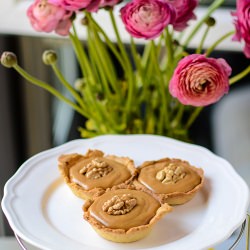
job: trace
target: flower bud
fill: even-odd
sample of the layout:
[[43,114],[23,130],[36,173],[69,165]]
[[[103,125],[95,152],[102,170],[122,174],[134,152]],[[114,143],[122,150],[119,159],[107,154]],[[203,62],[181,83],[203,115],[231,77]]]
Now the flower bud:
[[174,39],[173,42],[174,47],[175,46],[179,46],[180,44],[180,42],[178,40]]
[[88,119],[85,124],[87,129],[90,130],[96,130],[96,125],[93,119]]
[[17,58],[15,54],[11,52],[5,51],[7,52],[3,52],[3,54],[1,56],[1,64],[6,67],[9,68],[10,68],[17,64]]
[[204,22],[210,27],[211,27],[215,25],[216,24],[216,20],[212,17],[208,17],[206,21]]
[[74,86],[77,91],[81,91],[84,87],[86,83],[84,78],[80,78],[75,81]]
[[44,52],[42,56],[42,59],[44,63],[44,64],[49,65],[50,65],[56,62],[57,60],[57,55],[55,51],[51,50],[48,50],[44,51]]
[[87,26],[89,22],[88,18],[86,16],[81,19],[81,24],[85,26]]
[[112,7],[114,6],[104,6],[103,8],[107,11],[115,9]]
[[103,101],[105,98],[104,94],[100,92],[99,91],[96,95],[96,99],[100,101]]

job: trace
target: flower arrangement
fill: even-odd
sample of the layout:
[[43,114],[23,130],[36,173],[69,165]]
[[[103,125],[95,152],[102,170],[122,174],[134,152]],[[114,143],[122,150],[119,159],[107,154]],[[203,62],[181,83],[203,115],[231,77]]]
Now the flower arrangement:
[[[74,49],[81,70],[81,74],[74,84],[67,82],[57,65],[57,54],[51,50],[45,51],[43,55],[44,64],[51,66],[57,77],[74,98],[74,102],[70,100],[51,85],[38,79],[27,72],[18,64],[16,56],[11,52],[4,52],[1,57],[1,63],[7,67],[11,67],[21,74],[28,81],[45,89],[61,100],[67,103],[77,112],[88,120],[79,130],[82,137],[89,137],[104,134],[117,134],[144,133],[164,135],[180,139],[187,140],[189,128],[198,116],[203,107],[214,103],[221,99],[229,90],[229,86],[246,76],[250,71],[250,66],[238,74],[230,78],[232,69],[223,58],[214,58],[210,57],[213,50],[229,36],[235,41],[244,41],[244,55],[250,59],[250,0],[237,0],[236,10],[232,14],[232,21],[236,29],[223,35],[222,37],[208,48],[204,49],[204,41],[209,38],[209,31],[217,23],[212,16],[213,12],[223,4],[224,0],[216,0],[207,8],[207,12],[200,20],[196,19],[195,11],[198,6],[198,0],[133,0],[121,3],[120,0],[35,0],[27,10],[27,15],[33,28],[39,32],[54,32],[62,36],[68,36]],[[102,24],[97,22],[95,18],[99,11],[107,11],[116,37],[116,41],[110,40],[108,32],[104,31]],[[188,50],[190,41],[204,25],[206,27],[199,45],[192,55]],[[79,39],[75,25],[78,15],[83,15],[81,22],[88,36],[87,40],[83,42]],[[130,43],[126,45],[123,41],[115,19],[120,17],[126,30],[130,35]],[[138,48],[135,38],[145,40],[142,52]],[[191,20],[196,23],[191,31],[187,29]],[[114,13],[114,8],[120,8],[120,14],[117,18]]]

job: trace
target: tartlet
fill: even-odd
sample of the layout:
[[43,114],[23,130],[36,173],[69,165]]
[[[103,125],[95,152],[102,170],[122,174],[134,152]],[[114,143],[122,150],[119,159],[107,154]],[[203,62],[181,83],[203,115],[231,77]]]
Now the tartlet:
[[136,180],[134,180],[134,184],[139,187],[144,188],[150,192],[156,195],[162,203],[167,203],[171,205],[178,205],[183,204],[191,200],[200,189],[203,185],[204,181],[204,173],[201,168],[197,168],[189,164],[189,162],[179,159],[164,158],[159,160],[151,161],[145,161],[142,165],[138,167],[139,174]]
[[75,153],[73,154],[67,154],[61,155],[58,159],[58,167],[61,174],[65,182],[70,188],[75,195],[82,199],[88,199],[93,197],[97,193],[103,193],[108,188],[119,185],[128,184],[134,179],[137,174],[137,169],[135,168],[134,161],[127,157],[121,157],[113,155],[104,155],[103,151],[97,150],[91,150],[89,149],[85,155]]
[[83,206],[84,218],[94,229],[101,237],[114,242],[133,242],[141,239],[145,237],[149,234],[153,227],[165,214],[169,213],[173,209],[167,204],[162,204],[153,196],[147,192],[137,189],[133,187],[115,188],[108,189],[103,194],[85,202]]

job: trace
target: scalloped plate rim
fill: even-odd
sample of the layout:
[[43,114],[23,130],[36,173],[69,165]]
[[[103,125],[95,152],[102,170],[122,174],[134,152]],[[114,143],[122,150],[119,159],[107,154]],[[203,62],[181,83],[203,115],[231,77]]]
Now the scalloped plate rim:
[[[238,219],[231,227],[224,231],[223,235],[222,235],[212,242],[208,243],[207,244],[206,248],[217,244],[227,239],[242,223],[245,219],[247,211],[249,204],[249,190],[247,185],[241,177],[237,173],[230,163],[224,159],[216,155],[209,150],[201,146],[179,141],[178,140],[162,136],[154,135],[144,135],[141,134],[137,135],[106,135],[98,136],[93,138],[85,139],[77,139],[67,142],[66,143],[47,150],[45,150],[33,156],[23,163],[13,176],[7,181],[4,187],[4,195],[1,203],[3,211],[6,216],[11,227],[17,235],[27,242],[33,245],[42,249],[50,249],[46,242],[42,242],[38,237],[37,241],[33,239],[29,236],[29,232],[26,232],[24,225],[21,225],[15,215],[15,208],[10,207],[11,199],[18,199],[17,194],[12,192],[16,184],[20,181],[22,181],[22,177],[26,174],[36,161],[48,155],[52,156],[62,152],[70,148],[73,148],[79,144],[86,145],[97,143],[102,141],[113,140],[126,140],[128,139],[133,141],[137,139],[158,140],[164,143],[171,143],[175,146],[179,146],[193,150],[200,151],[219,161],[221,161],[227,169],[232,177],[236,178],[238,184],[241,185],[242,190],[242,194],[241,198],[242,202],[242,210],[246,213],[240,213]],[[94,247],[90,247],[88,245],[86,249],[97,249]]]

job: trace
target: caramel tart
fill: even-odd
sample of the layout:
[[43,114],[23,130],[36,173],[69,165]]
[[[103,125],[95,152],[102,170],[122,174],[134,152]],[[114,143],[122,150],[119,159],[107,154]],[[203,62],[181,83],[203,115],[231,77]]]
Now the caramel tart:
[[133,160],[127,157],[120,157],[113,155],[104,155],[103,151],[97,150],[89,150],[85,155],[77,154],[71,154],[61,155],[58,159],[59,165],[58,163],[59,170],[64,179],[65,183],[69,186],[74,194],[80,198],[85,199],[91,198],[97,193],[102,193],[108,188],[119,185],[125,184],[129,184],[137,174],[137,169],[135,168]]
[[161,202],[170,204],[171,205],[176,205],[183,204],[191,200],[198,191],[203,185],[204,181],[204,173],[202,169],[194,167],[187,162],[179,159],[164,158],[156,161],[149,161],[145,162],[140,166],[138,167],[139,173],[138,178],[134,182],[135,186],[143,187],[153,193],[159,198]]
[[147,192],[137,189],[128,187],[116,189],[118,188],[107,189],[105,193],[86,202],[83,207],[84,215],[84,219],[88,222],[101,237],[114,242],[133,242],[141,239],[145,237],[149,234],[153,227],[165,214],[169,213],[173,209],[167,204],[162,204],[153,196]]

